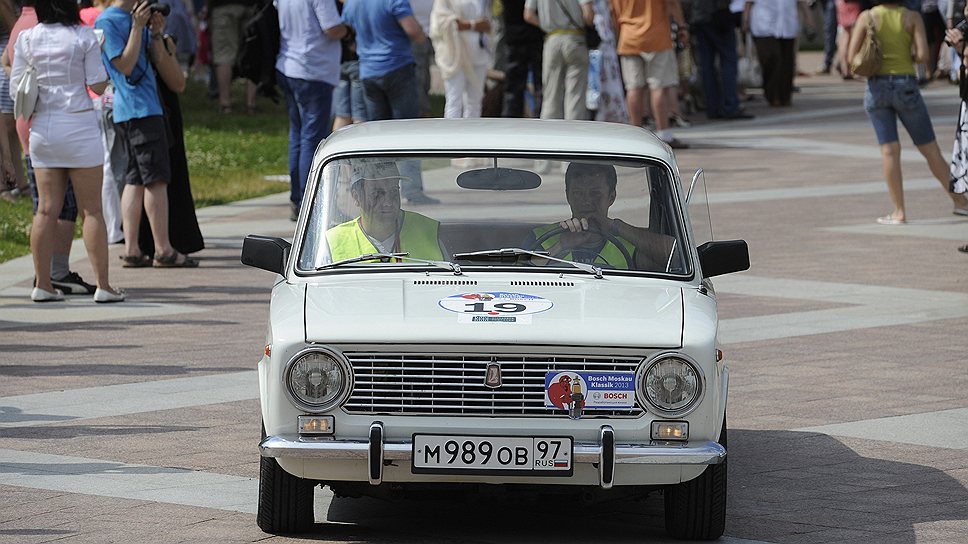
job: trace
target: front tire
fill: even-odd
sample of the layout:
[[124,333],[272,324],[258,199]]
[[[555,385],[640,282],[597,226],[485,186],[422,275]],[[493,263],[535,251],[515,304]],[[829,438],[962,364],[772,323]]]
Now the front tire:
[[[700,476],[690,481],[670,486],[665,491],[665,507],[666,531],[674,538],[696,540],[714,540],[723,535],[725,527],[727,478],[727,457],[722,463],[708,466]],[[725,448],[727,444],[726,422],[724,417],[719,443]]]
[[312,528],[314,523],[313,498],[314,482],[293,476],[281,468],[274,458],[261,456],[260,466],[259,499],[257,513],[257,523],[262,530],[271,534],[305,533]]

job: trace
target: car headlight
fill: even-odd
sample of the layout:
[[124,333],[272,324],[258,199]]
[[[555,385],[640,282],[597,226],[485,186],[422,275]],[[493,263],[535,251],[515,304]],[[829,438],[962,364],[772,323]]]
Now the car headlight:
[[664,415],[680,416],[684,415],[697,405],[703,394],[703,377],[697,365],[680,354],[665,354],[657,357],[649,363],[640,378],[640,392],[645,402],[656,411]]
[[310,412],[321,412],[329,410],[345,399],[349,392],[351,371],[341,355],[328,349],[313,347],[300,352],[290,362],[285,371],[284,377],[290,397],[294,403]]

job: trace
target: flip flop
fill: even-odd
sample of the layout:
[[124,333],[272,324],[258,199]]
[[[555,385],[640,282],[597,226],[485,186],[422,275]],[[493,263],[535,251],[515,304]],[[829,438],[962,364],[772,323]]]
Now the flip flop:
[[122,267],[125,268],[138,268],[149,267],[152,265],[151,258],[148,256],[143,254],[138,256],[120,255],[119,258],[123,262]]
[[199,266],[199,260],[183,255],[183,261],[178,262],[179,252],[175,252],[169,255],[161,255],[155,258],[153,265],[156,268],[194,268]]
[[876,221],[878,224],[885,225],[902,225],[906,224],[906,220],[902,219],[897,219],[889,215],[888,216],[878,217]]

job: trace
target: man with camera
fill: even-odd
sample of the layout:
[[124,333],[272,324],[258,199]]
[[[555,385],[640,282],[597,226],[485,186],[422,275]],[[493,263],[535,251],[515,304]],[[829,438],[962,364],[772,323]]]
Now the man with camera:
[[121,197],[122,219],[126,251],[122,258],[124,267],[152,267],[152,260],[141,252],[139,245],[139,229],[143,205],[148,216],[155,248],[154,267],[195,267],[199,262],[177,252],[171,245],[169,237],[167,184],[171,179],[166,130],[152,62],[175,53],[166,50],[162,31],[165,25],[165,14],[170,7],[155,0],[116,0],[96,20],[95,27],[103,32],[102,60],[115,88],[113,117],[127,156],[128,166],[125,176],[126,184]]

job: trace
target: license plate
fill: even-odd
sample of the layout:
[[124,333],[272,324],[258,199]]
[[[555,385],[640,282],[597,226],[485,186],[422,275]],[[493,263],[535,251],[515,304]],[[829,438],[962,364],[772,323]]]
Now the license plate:
[[522,476],[571,476],[573,471],[573,445],[571,437],[517,437],[415,434],[413,438],[412,472],[417,473],[487,474],[501,473]]

